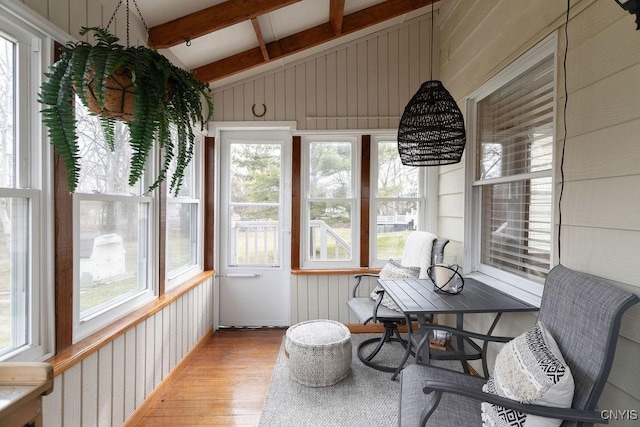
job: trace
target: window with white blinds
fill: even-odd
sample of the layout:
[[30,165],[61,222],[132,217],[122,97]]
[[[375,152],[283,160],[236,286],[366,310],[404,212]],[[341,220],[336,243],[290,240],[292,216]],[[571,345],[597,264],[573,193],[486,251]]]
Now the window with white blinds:
[[475,101],[475,128],[474,177],[472,189],[475,195],[476,235],[480,242],[477,262],[482,266],[517,275],[527,280],[542,283],[550,268],[552,240],[553,206],[552,179],[553,175],[555,57],[552,50],[547,56],[540,59],[520,73]]

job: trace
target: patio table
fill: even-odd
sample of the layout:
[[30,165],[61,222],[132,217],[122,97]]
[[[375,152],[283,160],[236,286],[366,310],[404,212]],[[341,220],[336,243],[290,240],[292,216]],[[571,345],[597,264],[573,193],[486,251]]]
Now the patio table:
[[[426,364],[432,359],[460,360],[464,371],[469,374],[468,360],[482,359],[484,374],[487,375],[486,349],[488,344],[486,341],[482,348],[469,338],[454,334],[456,330],[463,331],[464,314],[477,313],[497,313],[485,336],[491,335],[503,313],[510,312],[535,312],[539,308],[498,290],[470,277],[464,277],[464,291],[455,295],[436,291],[430,279],[377,279],[385,292],[395,301],[407,319],[409,340],[404,358],[393,374],[392,379],[396,377],[407,361],[414,346],[416,361],[421,357]],[[456,314],[456,325],[452,332],[456,339],[451,338],[449,347],[445,350],[430,349],[428,342],[434,329],[444,328],[426,321],[427,316],[436,314]],[[419,327],[417,331],[413,330],[412,320],[417,318]]]

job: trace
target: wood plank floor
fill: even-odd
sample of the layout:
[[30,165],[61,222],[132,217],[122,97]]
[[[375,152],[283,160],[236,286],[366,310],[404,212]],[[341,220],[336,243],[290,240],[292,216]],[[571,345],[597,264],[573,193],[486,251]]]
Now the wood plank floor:
[[156,400],[136,426],[257,426],[285,329],[273,329],[241,330],[229,329],[216,331],[200,349],[192,356],[187,365],[172,381],[167,387],[160,400]]

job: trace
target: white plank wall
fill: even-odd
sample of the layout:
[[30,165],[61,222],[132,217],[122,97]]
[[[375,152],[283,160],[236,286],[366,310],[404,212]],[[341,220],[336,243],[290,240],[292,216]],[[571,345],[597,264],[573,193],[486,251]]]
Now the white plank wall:
[[54,392],[44,398],[44,427],[111,426],[120,426],[183,358],[213,325],[213,279],[210,278],[179,298],[171,304],[118,337],[54,379]]
[[[355,282],[353,275],[291,275],[291,299],[290,322],[292,324],[308,320],[327,319],[338,321],[346,324],[351,323],[356,324],[360,323],[357,317],[351,312],[346,304],[351,297],[353,286]],[[369,296],[376,285],[376,280],[364,277],[358,289],[358,296]]]
[[[425,14],[396,26],[356,40],[329,50],[310,58],[294,62],[276,70],[213,90],[214,110],[214,121],[296,121],[298,130],[377,129],[396,128],[405,105],[420,86],[430,75],[430,14]],[[267,111],[264,117],[255,117],[251,111],[254,104],[258,114],[262,113],[262,104],[266,105]],[[437,58],[434,58],[434,79],[437,75]]]
[[[640,294],[640,263],[637,255],[640,244],[640,192],[640,148],[637,137],[640,126],[640,88],[630,83],[640,73],[640,46],[633,18],[612,1],[574,0],[568,28],[569,47],[567,63],[567,84],[569,92],[567,118],[568,135],[564,168],[566,181],[562,209],[563,216],[561,262],[568,267],[601,277],[627,290]],[[558,33],[558,63],[557,154],[563,137],[562,108],[564,102],[564,86],[562,67],[565,39],[563,26],[566,3],[555,0],[526,1],[522,0],[442,0],[440,27],[440,77],[464,111],[466,97],[485,81],[550,33]],[[604,409],[635,409],[640,407],[640,308],[636,305],[625,315],[613,368],[599,406]],[[462,164],[440,169],[439,236],[458,240],[463,226],[464,169]],[[499,334],[517,335],[533,323],[534,316],[511,316],[508,322],[503,321]],[[480,330],[488,328],[487,316],[468,316],[465,323],[469,329]],[[628,425],[623,421],[613,421],[608,425]]]
[[[54,24],[74,38],[87,40],[87,36],[81,37],[78,32],[82,26],[106,26],[114,12],[119,0],[20,0],[26,5],[46,19]],[[131,5],[130,18],[130,45],[142,45],[146,43],[146,31],[142,22]],[[126,37],[127,33],[125,8],[121,7],[109,28],[112,33],[119,37],[122,44],[126,44]],[[93,41],[93,35],[90,40]]]

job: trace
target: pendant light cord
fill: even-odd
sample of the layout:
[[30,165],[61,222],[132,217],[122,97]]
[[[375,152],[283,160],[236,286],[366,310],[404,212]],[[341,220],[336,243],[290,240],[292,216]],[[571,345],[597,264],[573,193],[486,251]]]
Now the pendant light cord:
[[431,30],[430,28],[431,33],[430,40],[430,80],[433,80],[433,46],[434,24],[434,1],[436,0],[432,0],[431,5]]
[[558,263],[561,264],[561,239],[562,217],[562,200],[565,182],[564,173],[564,163],[567,133],[567,111],[568,99],[567,76],[567,64],[568,42],[568,28],[570,5],[570,0],[567,0],[567,6],[565,26],[564,30],[565,34],[565,46],[563,64],[564,92],[563,122],[564,132],[561,154],[560,165],[560,179],[561,177],[560,193],[558,201],[558,240],[557,244],[558,248]]

